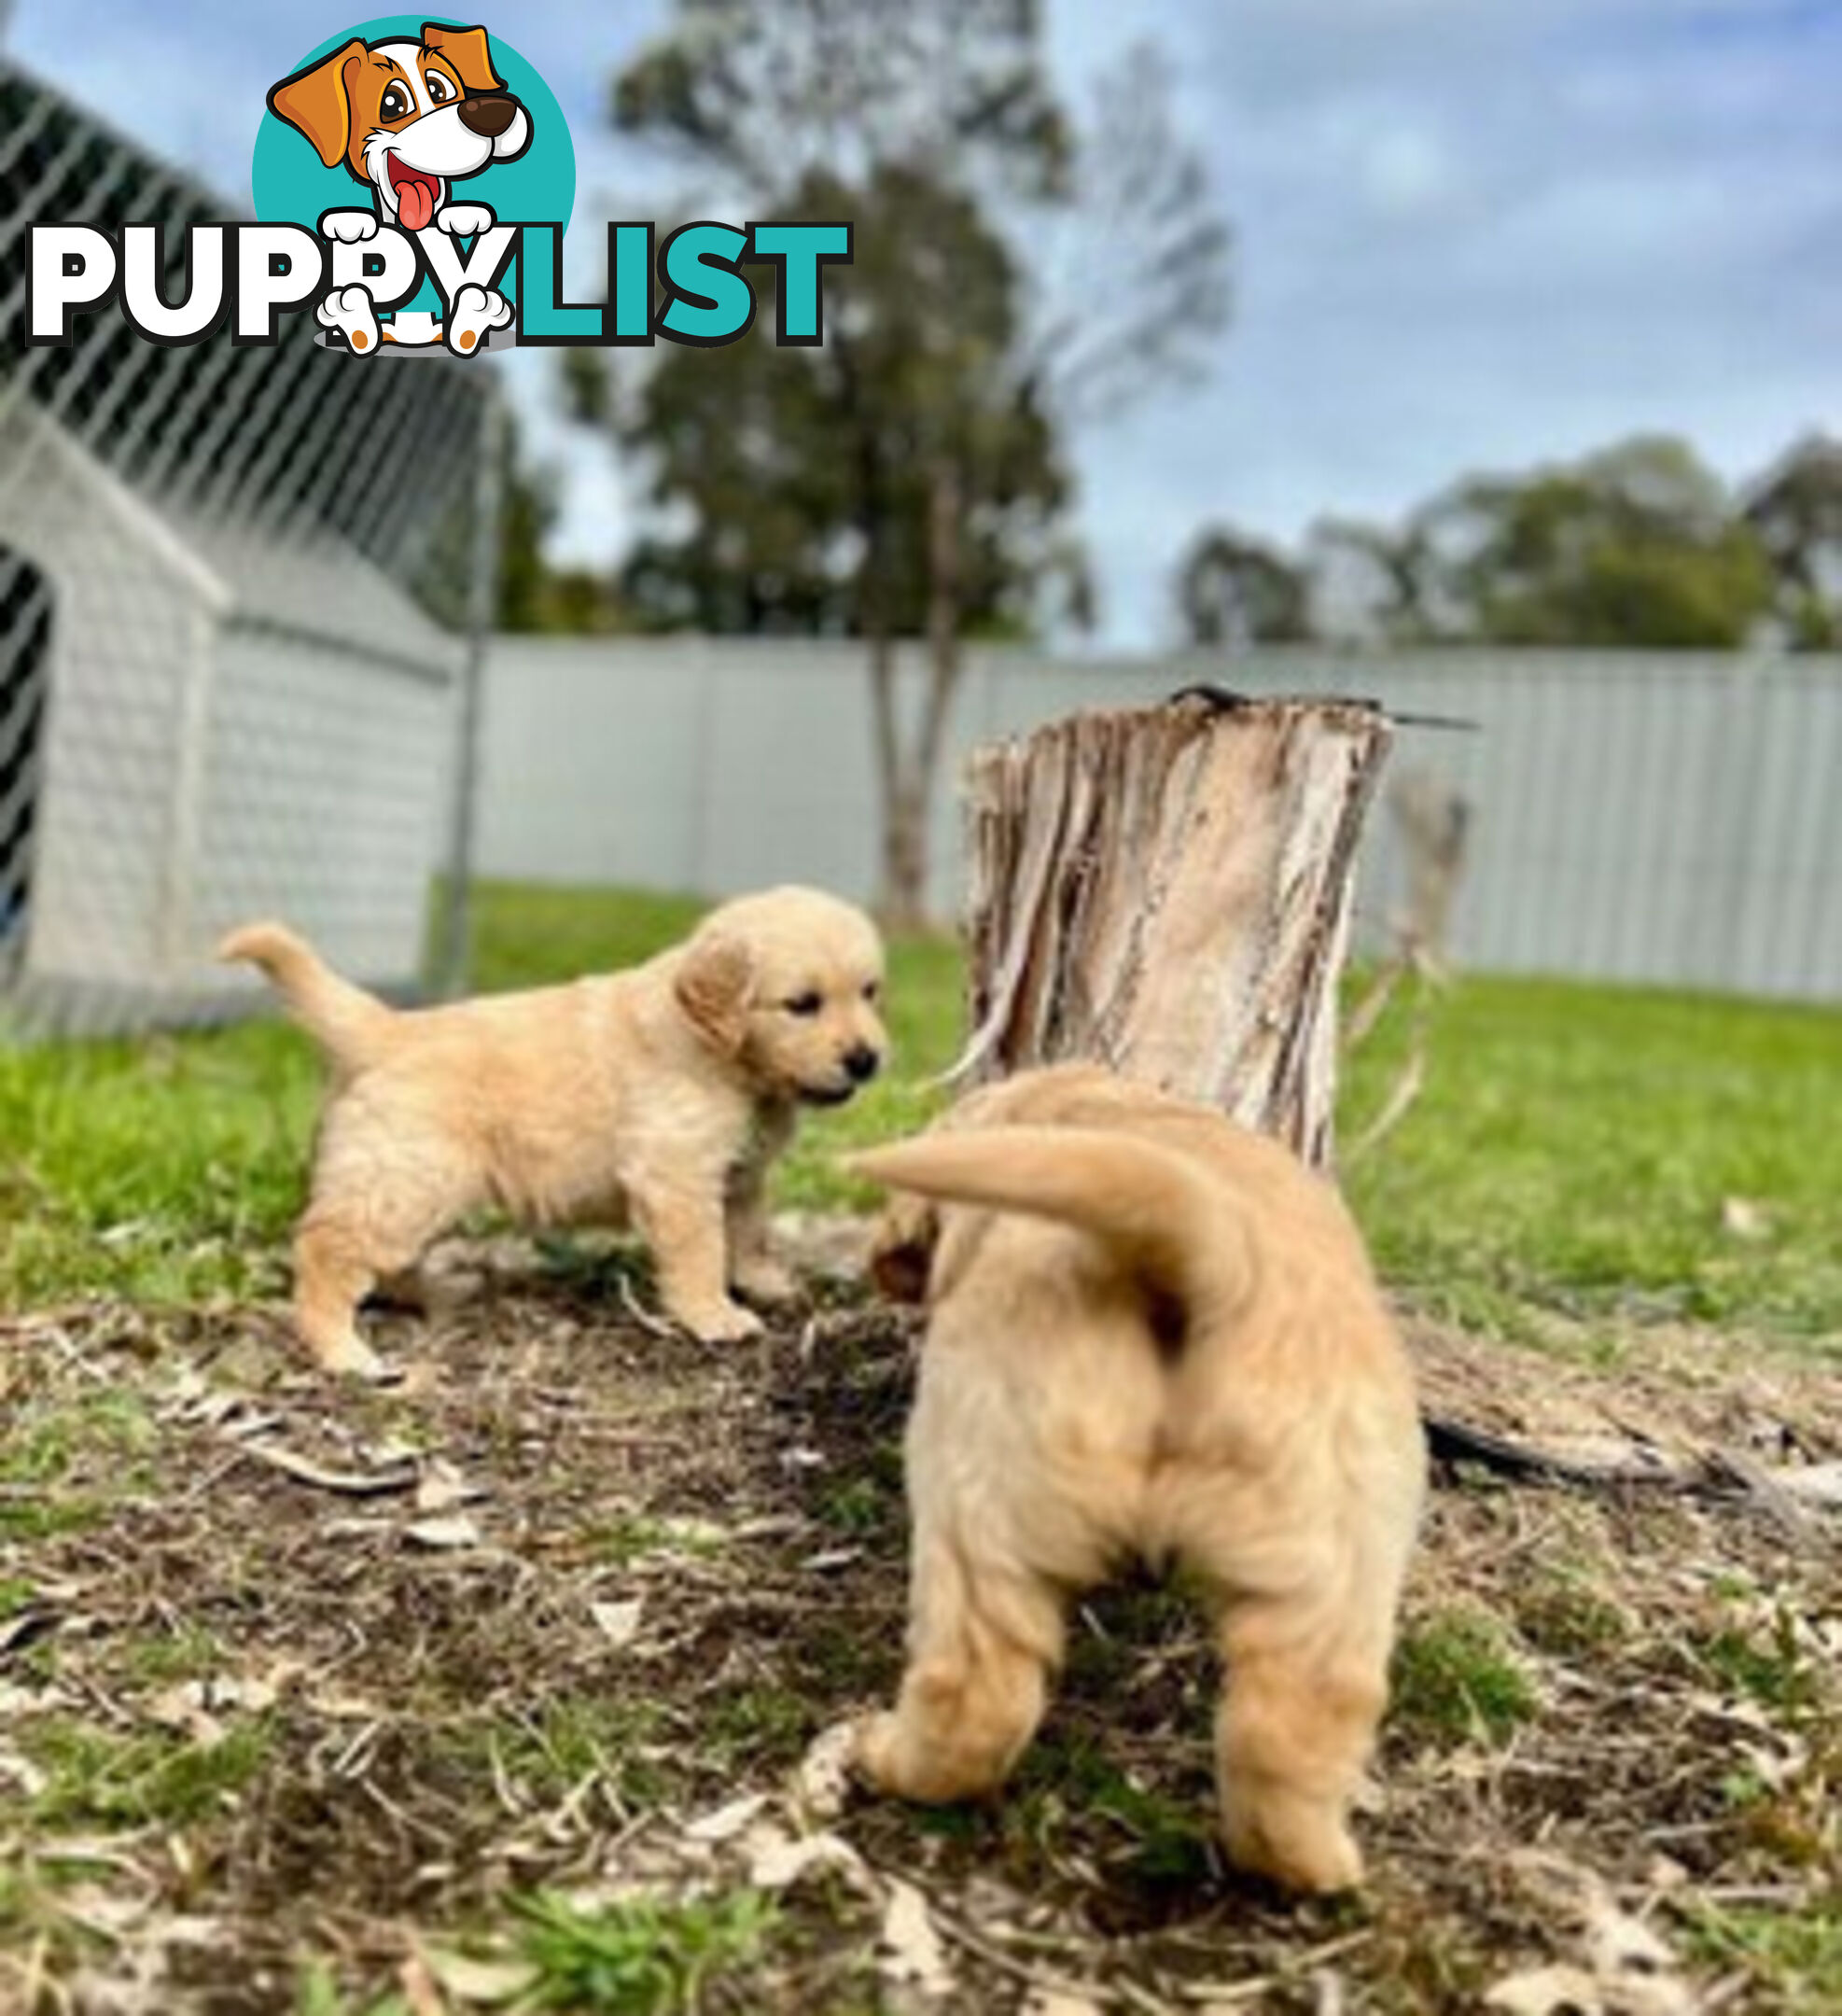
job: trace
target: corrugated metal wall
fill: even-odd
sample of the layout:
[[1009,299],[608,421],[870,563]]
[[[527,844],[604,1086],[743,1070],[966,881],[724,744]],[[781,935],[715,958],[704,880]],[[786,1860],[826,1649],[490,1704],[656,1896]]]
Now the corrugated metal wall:
[[[1458,651],[1348,654],[1289,649],[1237,657],[1081,660],[973,651],[954,723],[953,781],[967,748],[1077,707],[1149,701],[1198,679],[1253,693],[1319,692],[1378,698],[1398,713],[1439,714],[1476,721],[1474,734],[1403,726],[1390,770],[1435,769],[1469,799],[1475,817],[1452,937],[1458,959],[1473,968],[1664,983],[1810,999],[1842,999],[1842,660],[1827,657]],[[875,877],[875,799],[863,652],[849,643],[749,640],[499,639],[487,687],[480,867],[491,876],[581,883],[618,882],[720,893],[792,877],[867,896]],[[1402,885],[1401,845],[1387,804],[1375,806],[1359,899],[1359,930],[1378,933]],[[948,909],[957,899],[957,811],[944,802],[937,826],[935,899]],[[903,672],[911,703],[918,687],[912,663]]]

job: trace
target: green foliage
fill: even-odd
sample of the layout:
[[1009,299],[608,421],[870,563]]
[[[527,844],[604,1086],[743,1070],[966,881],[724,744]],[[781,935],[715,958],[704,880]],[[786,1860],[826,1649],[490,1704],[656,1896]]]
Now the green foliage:
[[1633,438],[1579,460],[1515,474],[1466,476],[1390,527],[1329,520],[1315,530],[1306,566],[1320,607],[1359,640],[1575,648],[1737,648],[1773,631],[1797,645],[1819,645],[1837,637],[1835,598],[1842,575],[1842,455],[1823,444],[1806,444],[1741,508],[1682,441],[1649,436]]
[[1821,2016],[1842,2006],[1842,1913],[1833,1898],[1826,1904],[1819,1899],[1801,1911],[1760,1906],[1717,1904],[1691,1896],[1681,1908],[1687,1922],[1689,1950],[1696,1959],[1727,1972],[1738,1967],[1771,1992],[1771,2007],[1793,2016]]
[[1842,446],[1821,435],[1801,440],[1751,488],[1744,516],[1766,556],[1775,577],[1777,617],[1789,641],[1798,648],[1830,650],[1842,646]]
[[1424,550],[1432,557],[1428,615],[1436,630],[1451,609],[1467,641],[1531,645],[1734,648],[1742,643],[1769,609],[1772,583],[1765,557],[1751,527],[1733,515],[1723,486],[1681,441],[1640,437],[1568,466],[1520,478],[1478,478],[1466,482],[1421,513]]
[[1750,1698],[1766,1709],[1783,1715],[1811,1709],[1822,1700],[1826,1690],[1824,1677],[1808,1649],[1800,1641],[1793,1615],[1780,1607],[1763,1627],[1725,1626],[1700,1640],[1694,1650],[1717,1685]]
[[215,1812],[254,1776],[269,1755],[272,1739],[267,1719],[252,1718],[232,1725],[217,1742],[203,1745],[166,1732],[122,1735],[72,1720],[46,1718],[23,1726],[19,1744],[48,1780],[33,1802],[33,1819],[44,1828],[177,1827],[194,1823]]
[[1199,533],[1179,574],[1178,597],[1187,642],[1204,648],[1301,641],[1310,638],[1309,583],[1305,571],[1268,546],[1228,528],[1217,527]]
[[1476,1737],[1498,1745],[1537,1712],[1535,1691],[1501,1625],[1483,1609],[1450,1610],[1406,1629],[1394,1654],[1390,1714],[1397,1723],[1446,1744]]
[[537,1982],[520,2000],[528,2009],[571,2012],[571,2016],[664,2016],[665,2011],[698,2008],[703,1991],[724,1975],[753,1964],[778,1920],[773,1904],[758,1892],[738,1891],[708,1897],[676,1901],[635,1897],[590,1911],[546,1891],[517,1901],[520,1954],[537,1968]]
[[826,274],[827,341],[821,347],[782,346],[774,342],[773,268],[755,269],[760,305],[750,335],[718,351],[676,349],[662,358],[616,423],[622,446],[649,460],[651,501],[687,518],[683,534],[643,538],[626,563],[622,587],[637,619],[658,629],[914,635],[925,627],[930,593],[933,487],[942,462],[953,468],[961,505],[956,593],[963,629],[1026,629],[1040,594],[1070,565],[1056,525],[1072,491],[1053,429],[1032,388],[1015,378],[1018,277],[1009,253],[969,197],[912,168],[883,163],[855,189],[816,169],[776,205],[786,219],[854,219],[853,263]]

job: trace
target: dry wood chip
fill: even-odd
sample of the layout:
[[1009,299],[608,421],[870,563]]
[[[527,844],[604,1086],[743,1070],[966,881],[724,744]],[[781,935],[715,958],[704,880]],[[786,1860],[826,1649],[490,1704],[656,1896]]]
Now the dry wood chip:
[[618,1649],[630,1645],[637,1634],[644,1605],[643,1597],[617,1602],[590,1603],[590,1611],[593,1621],[612,1646]]
[[895,1983],[912,1985],[928,1997],[944,1997],[953,1992],[956,1982],[940,1934],[936,1929],[925,1897],[917,1888],[895,1877],[886,1878],[887,1899],[878,1938],[876,1964],[885,1978]]
[[494,2006],[509,2003],[531,1990],[538,1973],[534,1964],[512,1958],[482,1959],[431,1946],[422,1948],[422,1956],[433,1979],[446,1995],[463,2003]]
[[795,1790],[800,1806],[811,1817],[823,1820],[834,1817],[843,1810],[850,1785],[850,1763],[856,1745],[856,1721],[846,1720],[823,1730],[812,1743],[795,1773]]
[[426,1519],[412,1522],[404,1529],[405,1536],[419,1547],[433,1550],[465,1549],[478,1547],[481,1540],[480,1530],[472,1519],[464,1514]]
[[757,1793],[743,1796],[691,1821],[683,1829],[686,1840],[706,1845],[718,1844],[735,1839],[761,1813],[767,1802],[767,1795]]
[[243,1443],[249,1455],[314,1488],[353,1496],[382,1495],[410,1489],[417,1483],[418,1468],[413,1459],[405,1458],[385,1468],[362,1473],[333,1470],[285,1445],[260,1442]]

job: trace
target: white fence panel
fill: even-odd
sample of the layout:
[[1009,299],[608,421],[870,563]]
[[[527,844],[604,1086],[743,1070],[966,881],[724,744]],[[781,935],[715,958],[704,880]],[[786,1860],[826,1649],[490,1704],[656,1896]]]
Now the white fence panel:
[[[1842,661],[1828,657],[1482,651],[1343,653],[1302,648],[1220,656],[1080,660],[1000,649],[970,652],[934,845],[934,897],[950,909],[958,890],[959,833],[952,789],[968,749],[1076,708],[1150,701],[1200,679],[1250,693],[1317,693],[1373,697],[1400,713],[1474,721],[1474,732],[1403,724],[1389,775],[1427,766],[1452,782],[1473,806],[1470,855],[1452,928],[1455,952],[1469,966],[1820,999],[1842,999]],[[796,877],[866,898],[876,883],[876,796],[863,647],[835,640],[505,638],[495,644],[488,681],[479,868],[488,875],[570,883],[623,882],[719,894]],[[1385,798],[1374,810],[1358,899],[1359,930],[1376,939],[1403,887],[1400,838]],[[920,687],[914,655],[902,662],[902,706],[913,708]]]

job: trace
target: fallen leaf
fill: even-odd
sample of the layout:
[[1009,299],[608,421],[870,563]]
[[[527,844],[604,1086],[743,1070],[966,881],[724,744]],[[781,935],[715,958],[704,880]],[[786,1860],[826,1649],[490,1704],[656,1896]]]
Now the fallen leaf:
[[1583,1945],[1584,1967],[1572,1963],[1524,1971],[1499,1983],[1486,1997],[1487,2006],[1511,2009],[1514,2016],[1548,2016],[1548,2011],[1577,2010],[1584,2016],[1694,2016],[1697,2004],[1671,1950],[1652,1926],[1622,1908],[1598,1872],[1552,1855],[1533,1851],[1513,1858],[1525,1886],[1549,1909],[1571,1921],[1569,1928]]
[[411,2016],[448,2016],[447,2005],[425,1958],[419,1952],[412,1952],[399,1966],[398,1977],[403,1999]]
[[621,1648],[631,1644],[636,1635],[643,1608],[643,1599],[636,1598],[614,1603],[591,1603],[590,1609],[593,1620],[614,1648]]
[[488,1495],[485,1487],[470,1483],[456,1466],[443,1459],[434,1458],[424,1467],[415,1493],[415,1509],[426,1514],[446,1512],[465,1504],[481,1499]]
[[831,1819],[843,1810],[850,1786],[850,1764],[856,1743],[856,1723],[848,1719],[823,1730],[809,1747],[795,1773],[795,1793],[802,1809],[813,1819]]
[[838,1835],[825,1832],[797,1838],[771,1824],[752,1829],[746,1843],[749,1882],[754,1887],[773,1893],[788,1889],[814,1869],[830,1870],[848,1878],[860,1889],[872,1888],[874,1883],[858,1852]]
[[1603,2016],[1605,2006],[1592,1975],[1574,1966],[1555,1965],[1523,1971],[1499,1981],[1484,1996],[1486,2007],[1509,2012],[1509,2016]]
[[333,1471],[285,1445],[245,1440],[240,1444],[250,1456],[302,1482],[319,1489],[353,1496],[382,1495],[412,1488],[417,1480],[417,1465],[407,1457],[384,1468],[366,1473]]
[[474,1520],[465,1514],[426,1519],[413,1522],[404,1529],[406,1537],[420,1547],[433,1550],[471,1548],[481,1544],[481,1535]]
[[689,1823],[683,1829],[686,1840],[707,1845],[719,1844],[734,1839],[758,1816],[767,1803],[767,1795],[757,1793],[743,1796]]
[[928,1997],[943,1997],[952,1992],[956,1981],[923,1894],[914,1886],[895,1877],[886,1880],[888,1897],[878,1939],[877,1967],[891,1982],[911,1984]]
[[530,1991],[538,1974],[534,1964],[512,1958],[484,1960],[432,1946],[423,1948],[423,1956],[431,1974],[445,1995],[464,2002],[491,2006],[509,2002]]
[[810,1573],[830,1573],[849,1565],[862,1558],[862,1549],[854,1546],[823,1550],[808,1557],[800,1564],[803,1571]]
[[45,1790],[48,1782],[43,1771],[21,1755],[9,1751],[0,1751],[0,1783],[9,1783],[17,1786],[25,1799],[34,1800]]

